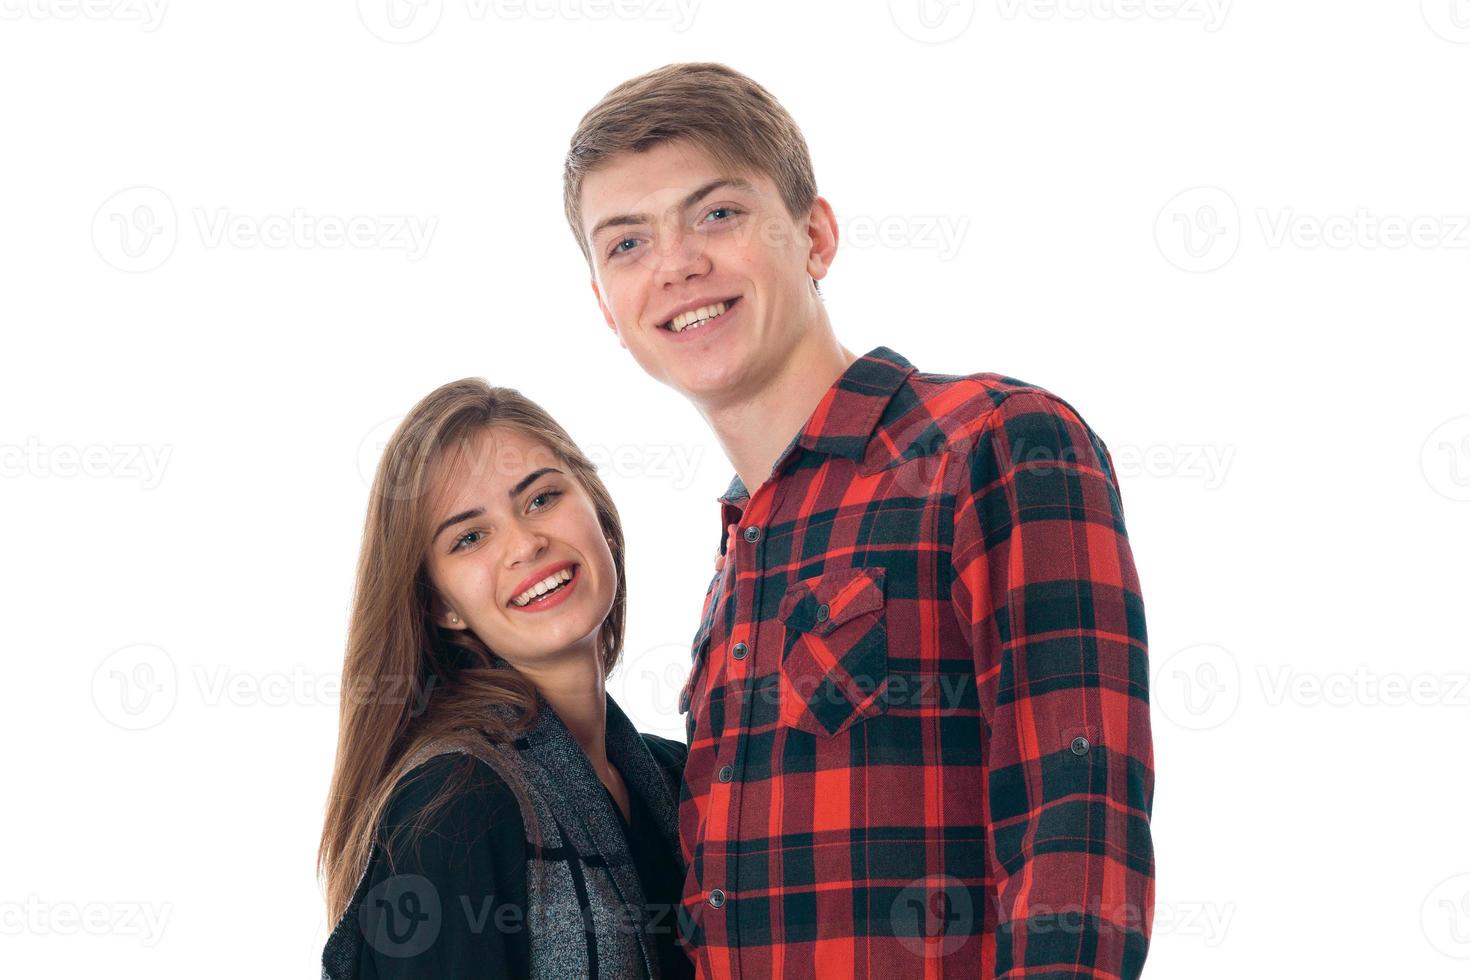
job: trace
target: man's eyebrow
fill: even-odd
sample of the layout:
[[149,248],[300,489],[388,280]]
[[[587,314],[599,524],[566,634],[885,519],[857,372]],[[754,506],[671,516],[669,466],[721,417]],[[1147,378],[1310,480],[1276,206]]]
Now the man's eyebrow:
[[[483,515],[485,509],[477,507],[456,514],[443,521],[436,529],[432,537],[431,542],[437,539],[445,530],[454,525]],[[517,482],[507,493],[512,500],[531,484],[547,473],[563,473],[559,469],[552,467],[543,467],[530,473]]]
[[[735,177],[723,177],[706,183],[685,196],[677,205],[680,210],[686,209],[715,190],[727,187],[734,190],[755,191],[754,186],[746,179]],[[609,227],[642,224],[650,222],[653,216],[646,213],[614,215],[598,223],[589,236],[589,240],[595,240],[601,231]]]

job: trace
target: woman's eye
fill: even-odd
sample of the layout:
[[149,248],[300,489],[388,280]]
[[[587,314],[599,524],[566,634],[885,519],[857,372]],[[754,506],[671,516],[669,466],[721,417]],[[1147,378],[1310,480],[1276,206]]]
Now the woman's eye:
[[455,541],[451,551],[459,551],[474,535],[480,535],[484,532],[474,530],[465,533]]

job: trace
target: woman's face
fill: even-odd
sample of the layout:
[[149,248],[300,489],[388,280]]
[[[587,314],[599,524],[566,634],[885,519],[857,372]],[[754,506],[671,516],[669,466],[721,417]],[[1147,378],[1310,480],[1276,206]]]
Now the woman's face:
[[437,492],[430,495],[430,535],[426,570],[449,608],[435,611],[436,622],[447,628],[468,629],[515,668],[536,668],[563,657],[596,657],[600,629],[611,609],[617,583],[613,559],[590,496],[550,448],[512,428],[490,427],[469,440],[442,461]]

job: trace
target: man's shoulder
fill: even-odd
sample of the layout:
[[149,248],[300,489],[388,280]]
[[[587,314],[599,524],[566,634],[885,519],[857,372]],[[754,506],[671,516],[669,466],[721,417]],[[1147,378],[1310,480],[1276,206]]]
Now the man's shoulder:
[[998,425],[1007,424],[1013,419],[1041,414],[1081,419],[1070,403],[1046,387],[995,371],[954,374],[918,370],[911,372],[888,406],[877,427],[884,438],[871,440],[867,464],[872,468],[883,468],[916,458],[942,453],[971,452]]

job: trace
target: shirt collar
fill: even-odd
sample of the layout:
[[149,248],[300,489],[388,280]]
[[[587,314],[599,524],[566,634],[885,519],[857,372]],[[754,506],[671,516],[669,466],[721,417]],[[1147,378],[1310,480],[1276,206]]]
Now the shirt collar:
[[[810,451],[861,461],[878,422],[893,396],[915,368],[908,360],[887,346],[878,346],[852,363],[827,391],[801,430],[777,460],[784,459],[793,444]],[[721,498],[723,523],[733,523],[750,494],[737,473]]]

